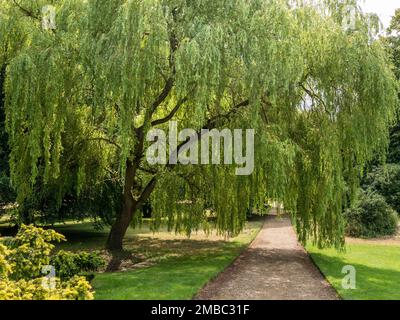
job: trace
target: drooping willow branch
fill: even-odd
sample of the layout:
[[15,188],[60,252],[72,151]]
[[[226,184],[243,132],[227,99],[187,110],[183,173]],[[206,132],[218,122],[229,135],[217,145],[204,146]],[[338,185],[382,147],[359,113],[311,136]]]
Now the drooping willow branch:
[[[219,232],[237,234],[244,225],[246,208],[264,203],[266,197],[280,201],[293,213],[301,241],[312,235],[320,245],[342,245],[343,235],[342,199],[356,186],[358,171],[375,153],[383,153],[389,125],[394,117],[397,100],[396,84],[382,45],[370,39],[368,27],[351,34],[342,31],[339,7],[354,0],[326,0],[317,8],[302,0],[295,13],[285,0],[264,1],[250,0],[224,1],[202,0],[180,1],[167,1],[79,1],[57,0],[57,21],[63,30],[56,39],[38,29],[36,7],[25,5],[25,0],[2,1],[0,28],[0,58],[9,62],[6,78],[7,123],[12,150],[10,157],[12,178],[21,204],[38,195],[34,186],[47,179],[61,191],[51,193],[58,204],[66,194],[85,189],[95,193],[96,185],[110,174],[106,168],[117,171],[124,184],[123,200],[118,204],[124,207],[115,238],[118,246],[131,218],[134,202],[143,200],[154,190],[153,204],[157,218],[171,217],[171,224],[188,232],[201,226],[201,204],[194,211],[181,212],[175,205],[183,181],[176,181],[176,175],[182,172],[193,175],[193,182],[201,186],[199,198],[214,204]],[[237,178],[230,166],[185,166],[152,167],[144,162],[146,131],[178,117],[185,128],[208,129],[237,126],[257,129],[254,175]],[[335,107],[335,121],[330,121],[330,114],[299,107],[300,97],[308,101],[309,94],[318,109]],[[79,142],[88,139],[111,145],[106,147]],[[255,95],[266,92],[265,99],[256,100]],[[363,15],[357,15],[359,25],[364,25]],[[97,159],[98,168],[94,168],[92,159]],[[65,175],[80,179],[62,179]],[[312,70],[312,81],[306,82]],[[89,95],[82,88],[91,88]]]
[[171,120],[179,110],[182,105],[189,99],[186,98],[184,98],[180,100],[179,101],[176,105],[166,117],[160,119],[154,120],[151,124],[152,126],[156,126],[162,124],[163,124]]

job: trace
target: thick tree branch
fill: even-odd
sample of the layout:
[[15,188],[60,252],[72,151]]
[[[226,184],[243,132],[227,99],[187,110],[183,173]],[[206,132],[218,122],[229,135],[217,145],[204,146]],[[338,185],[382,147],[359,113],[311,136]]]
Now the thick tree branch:
[[[179,41],[175,33],[173,25],[169,25],[170,33],[169,41],[170,45],[169,61],[169,65],[171,76],[167,79],[164,87],[162,91],[152,105],[151,109],[150,118],[161,104],[162,104],[172,90],[174,84],[176,72],[175,58],[175,54],[179,47]],[[177,11],[175,8],[173,11],[173,19],[175,22],[176,18]]]
[[156,175],[158,172],[157,170],[148,168],[143,168],[145,167],[141,166],[140,165],[139,170],[152,175]]
[[122,149],[120,148],[122,147],[115,142],[111,140],[106,138],[99,137],[97,138],[92,138],[85,140],[88,141],[102,141],[112,145],[118,148],[118,149]]
[[17,1],[18,0],[13,0],[13,3],[17,6],[20,11],[21,11],[27,16],[36,20],[41,21],[40,17],[36,15],[31,11],[21,6]]
[[[17,1],[18,0],[13,0],[14,5],[26,16],[35,20],[39,22],[43,21],[41,20],[41,15],[37,15],[33,12],[21,6]],[[54,35],[56,32],[56,31],[53,27],[51,30]]]
[[210,129],[215,128],[216,124],[222,120],[227,120],[241,110],[241,108],[249,106],[250,102],[249,100],[246,100],[232,107],[230,111],[222,115],[219,115],[208,120],[207,124],[202,128],[205,129]]
[[163,118],[156,120],[151,123],[152,126],[156,126],[167,122],[173,118],[180,108],[187,100],[187,98],[182,98],[184,99],[181,99],[167,116]]
[[148,183],[144,189],[143,190],[138,200],[137,201],[137,207],[139,207],[145,203],[148,199],[153,191],[156,185],[157,179],[156,177],[153,177]]
[[326,104],[321,97],[312,90],[307,88],[304,84],[299,84],[300,87],[313,99],[315,99],[321,103],[325,110],[326,112],[327,110],[327,108]]
[[174,78],[172,77],[170,77],[166,82],[164,87],[162,91],[157,98],[153,103],[151,107],[150,114],[151,117],[157,109],[165,100],[168,96],[172,89],[174,85]]
[[[201,140],[203,134],[203,130],[211,130],[217,128],[218,123],[222,121],[222,120],[226,120],[225,121],[235,114],[241,109],[250,105],[250,100],[246,100],[236,105],[228,112],[222,115],[217,116],[210,119],[207,122],[196,134],[198,138],[198,140]],[[187,140],[181,143],[177,148],[177,154],[181,153],[182,149],[187,143],[189,140],[188,138]],[[173,165],[169,164],[168,168],[175,166]]]

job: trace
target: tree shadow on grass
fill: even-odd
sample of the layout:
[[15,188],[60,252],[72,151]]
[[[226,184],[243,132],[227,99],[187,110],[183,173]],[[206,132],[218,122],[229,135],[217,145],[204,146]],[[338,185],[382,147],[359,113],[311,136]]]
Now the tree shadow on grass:
[[126,270],[126,260],[136,261],[130,269],[138,267],[147,267],[162,262],[167,263],[182,258],[186,260],[191,260],[191,256],[198,260],[198,257],[203,257],[223,255],[227,251],[240,253],[238,252],[242,246],[237,243],[224,241],[197,240],[185,239],[165,239],[145,237],[132,237],[124,241],[124,246],[125,250],[121,252],[112,252],[110,262],[107,269],[108,272],[113,272],[121,270],[121,267],[125,265]]
[[179,239],[173,238],[175,234],[164,233],[158,236],[152,232],[142,232],[147,230],[141,230],[139,235],[129,233],[124,240],[124,251],[109,252],[104,249],[108,234],[108,230],[96,230],[92,228],[70,226],[69,225],[54,228],[66,237],[67,241],[57,245],[57,250],[69,250],[74,251],[87,250],[92,251],[97,250],[102,251],[108,262],[105,272],[127,271],[126,270],[146,267],[162,261],[172,260],[182,256],[199,255],[217,255],[228,249],[238,249],[243,245],[236,242],[221,240],[216,240],[183,238]]
[[199,253],[194,251],[191,255],[187,254],[176,256],[169,256],[155,264],[144,268],[137,268],[123,272],[114,272],[104,273],[97,276],[94,281],[94,288],[96,292],[96,299],[102,299],[133,300],[138,299],[142,300],[151,299],[166,300],[177,299],[191,299],[200,288],[211,278],[228,266],[238,253],[236,250],[230,250],[229,247],[223,247],[214,251],[214,254]]
[[121,270],[121,267],[124,261],[132,261],[133,265],[137,263],[141,260],[135,262],[135,257],[131,252],[124,250],[121,251],[115,251],[109,252],[111,257],[108,262],[105,272],[115,272]]
[[[312,258],[323,273],[339,293],[343,299],[349,299],[362,300],[366,299],[373,300],[387,299],[396,300],[400,300],[400,266],[397,264],[397,271],[395,268],[395,262],[399,260],[394,260],[393,269],[373,267],[357,263],[352,263],[338,257],[334,257],[320,253],[312,253]],[[346,274],[342,274],[342,270],[345,265],[350,265],[354,267],[356,271],[356,289],[351,289],[347,290],[342,287],[342,281]]]
[[[210,255],[217,256],[229,250],[233,252],[237,252],[245,245],[242,243],[213,238],[207,239],[205,236],[200,239],[177,236],[173,233],[168,233],[164,231],[159,234],[153,232],[146,226],[137,230],[129,230],[124,240],[124,250],[117,252],[109,252],[105,249],[105,245],[108,235],[108,228],[101,230],[95,229],[91,223],[82,223],[78,224],[72,224],[58,225],[52,228],[66,237],[67,241],[56,244],[56,250],[81,251],[100,251],[107,261],[107,266],[105,272],[125,271],[131,269],[142,268],[162,262],[167,262],[182,257],[190,259],[190,256],[202,256],[206,257]],[[10,236],[15,235],[15,229],[8,232]]]

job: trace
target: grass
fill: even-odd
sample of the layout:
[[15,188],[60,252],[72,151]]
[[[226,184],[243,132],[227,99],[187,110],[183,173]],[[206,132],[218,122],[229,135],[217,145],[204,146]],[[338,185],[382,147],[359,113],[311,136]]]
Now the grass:
[[[348,300],[400,300],[400,245],[365,244],[351,243],[347,245],[346,252],[340,253],[333,249],[327,249],[321,250],[311,246],[306,247],[314,261],[342,298]],[[350,265],[355,267],[356,271],[356,289],[352,290],[346,290],[342,288],[342,280],[345,275],[341,273],[342,269],[345,265]]]
[[[259,218],[247,223],[245,230],[240,236],[228,240],[213,233],[209,235],[199,232],[189,238],[162,230],[154,235],[146,225],[139,229],[129,230],[125,240],[124,247],[128,254],[132,254],[133,263],[128,266],[126,271],[101,273],[97,275],[92,283],[96,292],[95,298],[101,300],[137,300],[156,299],[181,300],[190,299],[211,279],[226,268],[256,236],[262,225],[264,218]],[[70,250],[97,250],[103,248],[109,230],[97,230],[89,223],[69,224],[55,228],[67,237],[68,241],[58,246],[59,249]],[[134,264],[140,262],[139,266]]]
[[[207,235],[203,232],[194,233],[190,239],[185,236],[171,233],[164,229],[157,233],[151,231],[146,222],[138,229],[129,229],[125,239],[124,247],[126,251],[123,255],[114,257],[123,271],[97,274],[92,284],[96,292],[95,298],[101,300],[136,300],[157,299],[180,300],[190,299],[211,279],[226,268],[254,238],[262,226],[263,217],[248,222],[244,231],[240,236],[228,240],[213,233]],[[388,245],[370,242],[352,242],[347,245],[346,252],[339,252],[334,249],[321,250],[312,246],[306,247],[314,261],[342,298],[348,300],[400,300],[400,247],[397,243]],[[68,241],[57,246],[58,249],[71,250],[103,250],[109,229],[96,230],[91,222],[59,224],[56,229],[67,237]],[[345,275],[341,272],[345,265],[350,265],[356,268],[356,290],[346,290],[342,288],[342,280]],[[6,231],[3,226],[0,231]]]
[[141,299],[145,300],[150,299],[172,300],[176,299],[183,300],[191,299],[209,280],[225,269],[240,252],[241,244],[223,246],[219,251],[212,254],[188,255],[177,257],[173,257],[160,262],[154,266],[146,268],[131,271],[114,273],[106,273],[98,275],[95,279],[93,284],[96,291],[96,299],[105,299],[132,300]]

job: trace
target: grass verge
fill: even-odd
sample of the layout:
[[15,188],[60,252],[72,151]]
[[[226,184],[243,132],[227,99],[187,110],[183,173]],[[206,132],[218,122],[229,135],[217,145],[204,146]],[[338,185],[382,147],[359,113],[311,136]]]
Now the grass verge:
[[[125,253],[132,261],[127,264],[126,257],[119,268],[124,271],[100,273],[96,275],[93,284],[95,291],[95,298],[101,300],[145,300],[149,299],[174,300],[185,300],[190,299],[210,280],[222,271],[248,246],[258,233],[263,224],[264,218],[260,217],[249,222],[241,235],[231,239],[226,239],[213,233],[207,235],[203,232],[195,233],[189,240],[187,237],[168,232],[164,229],[157,233],[152,233],[146,225],[136,230],[129,230],[124,243]],[[58,226],[56,229],[67,237],[68,242],[62,244],[57,248],[65,250],[97,250],[103,248],[107,235],[108,230],[96,231],[90,223]],[[122,262],[117,260],[117,264]]]
[[[347,245],[346,252],[341,253],[334,249],[327,249],[321,250],[309,245],[307,248],[312,258],[317,265],[342,298],[346,300],[400,300],[400,246],[396,245],[360,244],[351,243]],[[354,267],[356,271],[356,289],[345,290],[342,286],[342,281],[346,274],[342,274],[342,270],[345,265],[350,265]]]

